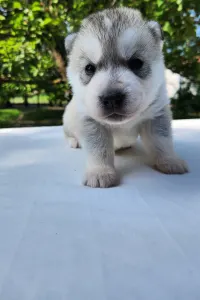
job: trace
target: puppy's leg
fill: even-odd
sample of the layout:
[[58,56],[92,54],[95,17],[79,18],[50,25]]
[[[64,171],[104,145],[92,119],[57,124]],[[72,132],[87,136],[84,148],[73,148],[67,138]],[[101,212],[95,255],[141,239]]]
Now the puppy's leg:
[[162,113],[157,117],[152,120],[147,121],[142,125],[140,134],[146,149],[148,152],[151,159],[151,163],[154,168],[163,173],[170,174],[182,174],[188,172],[188,168],[186,162],[182,160],[174,153],[172,137],[171,122],[171,113],[169,108],[165,107],[160,113]]
[[84,185],[92,187],[99,187],[104,188],[117,185],[118,179],[114,166],[114,151],[112,134],[109,128],[107,128],[98,123],[94,120],[90,118],[85,118],[83,122],[82,135],[81,133],[83,147],[86,151],[87,155],[87,167],[85,176],[83,182]]
[[81,146],[79,142],[78,135],[79,137],[79,130],[78,125],[79,127],[79,122],[75,107],[75,105],[72,99],[65,109],[65,111],[63,115],[63,128],[65,136],[71,148],[80,148]]

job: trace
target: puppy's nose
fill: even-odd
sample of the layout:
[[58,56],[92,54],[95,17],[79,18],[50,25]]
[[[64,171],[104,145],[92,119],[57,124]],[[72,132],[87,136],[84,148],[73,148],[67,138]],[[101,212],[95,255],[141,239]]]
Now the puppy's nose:
[[122,93],[117,91],[118,92],[113,91],[115,92],[110,92],[106,94],[99,97],[101,102],[101,103],[105,109],[111,110],[114,109],[118,109],[122,107],[125,97],[126,96]]

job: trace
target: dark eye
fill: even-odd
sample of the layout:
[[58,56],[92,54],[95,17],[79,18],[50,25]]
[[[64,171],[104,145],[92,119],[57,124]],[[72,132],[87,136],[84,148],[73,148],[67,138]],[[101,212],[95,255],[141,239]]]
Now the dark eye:
[[142,67],[144,63],[143,61],[137,58],[132,58],[128,61],[128,65],[130,69],[134,72],[135,71],[139,71]]
[[96,69],[94,65],[90,64],[88,64],[87,66],[86,64],[85,71],[85,72],[88,76],[92,76],[95,72]]

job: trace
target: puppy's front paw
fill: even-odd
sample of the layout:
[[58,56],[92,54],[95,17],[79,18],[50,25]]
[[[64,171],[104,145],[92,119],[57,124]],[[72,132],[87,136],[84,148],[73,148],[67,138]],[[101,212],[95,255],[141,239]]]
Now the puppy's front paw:
[[69,146],[72,148],[81,148],[81,147],[77,139],[73,137],[68,137]]
[[154,166],[155,168],[156,169],[161,172],[167,174],[183,174],[189,172],[189,170],[186,162],[183,160],[177,157],[164,157],[157,159],[157,160]]
[[109,167],[97,167],[90,170],[86,172],[83,182],[84,185],[89,186],[94,188],[96,187],[103,188],[107,188],[112,186],[116,186],[119,182],[118,177],[114,168],[107,166]]

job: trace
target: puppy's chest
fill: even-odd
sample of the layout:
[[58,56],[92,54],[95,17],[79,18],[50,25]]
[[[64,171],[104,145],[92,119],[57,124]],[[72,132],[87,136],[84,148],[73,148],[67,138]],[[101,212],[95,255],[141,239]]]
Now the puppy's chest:
[[134,126],[136,127],[126,127],[112,128],[113,137],[114,143],[114,149],[116,150],[126,148],[133,146],[136,142],[138,135],[138,127]]

